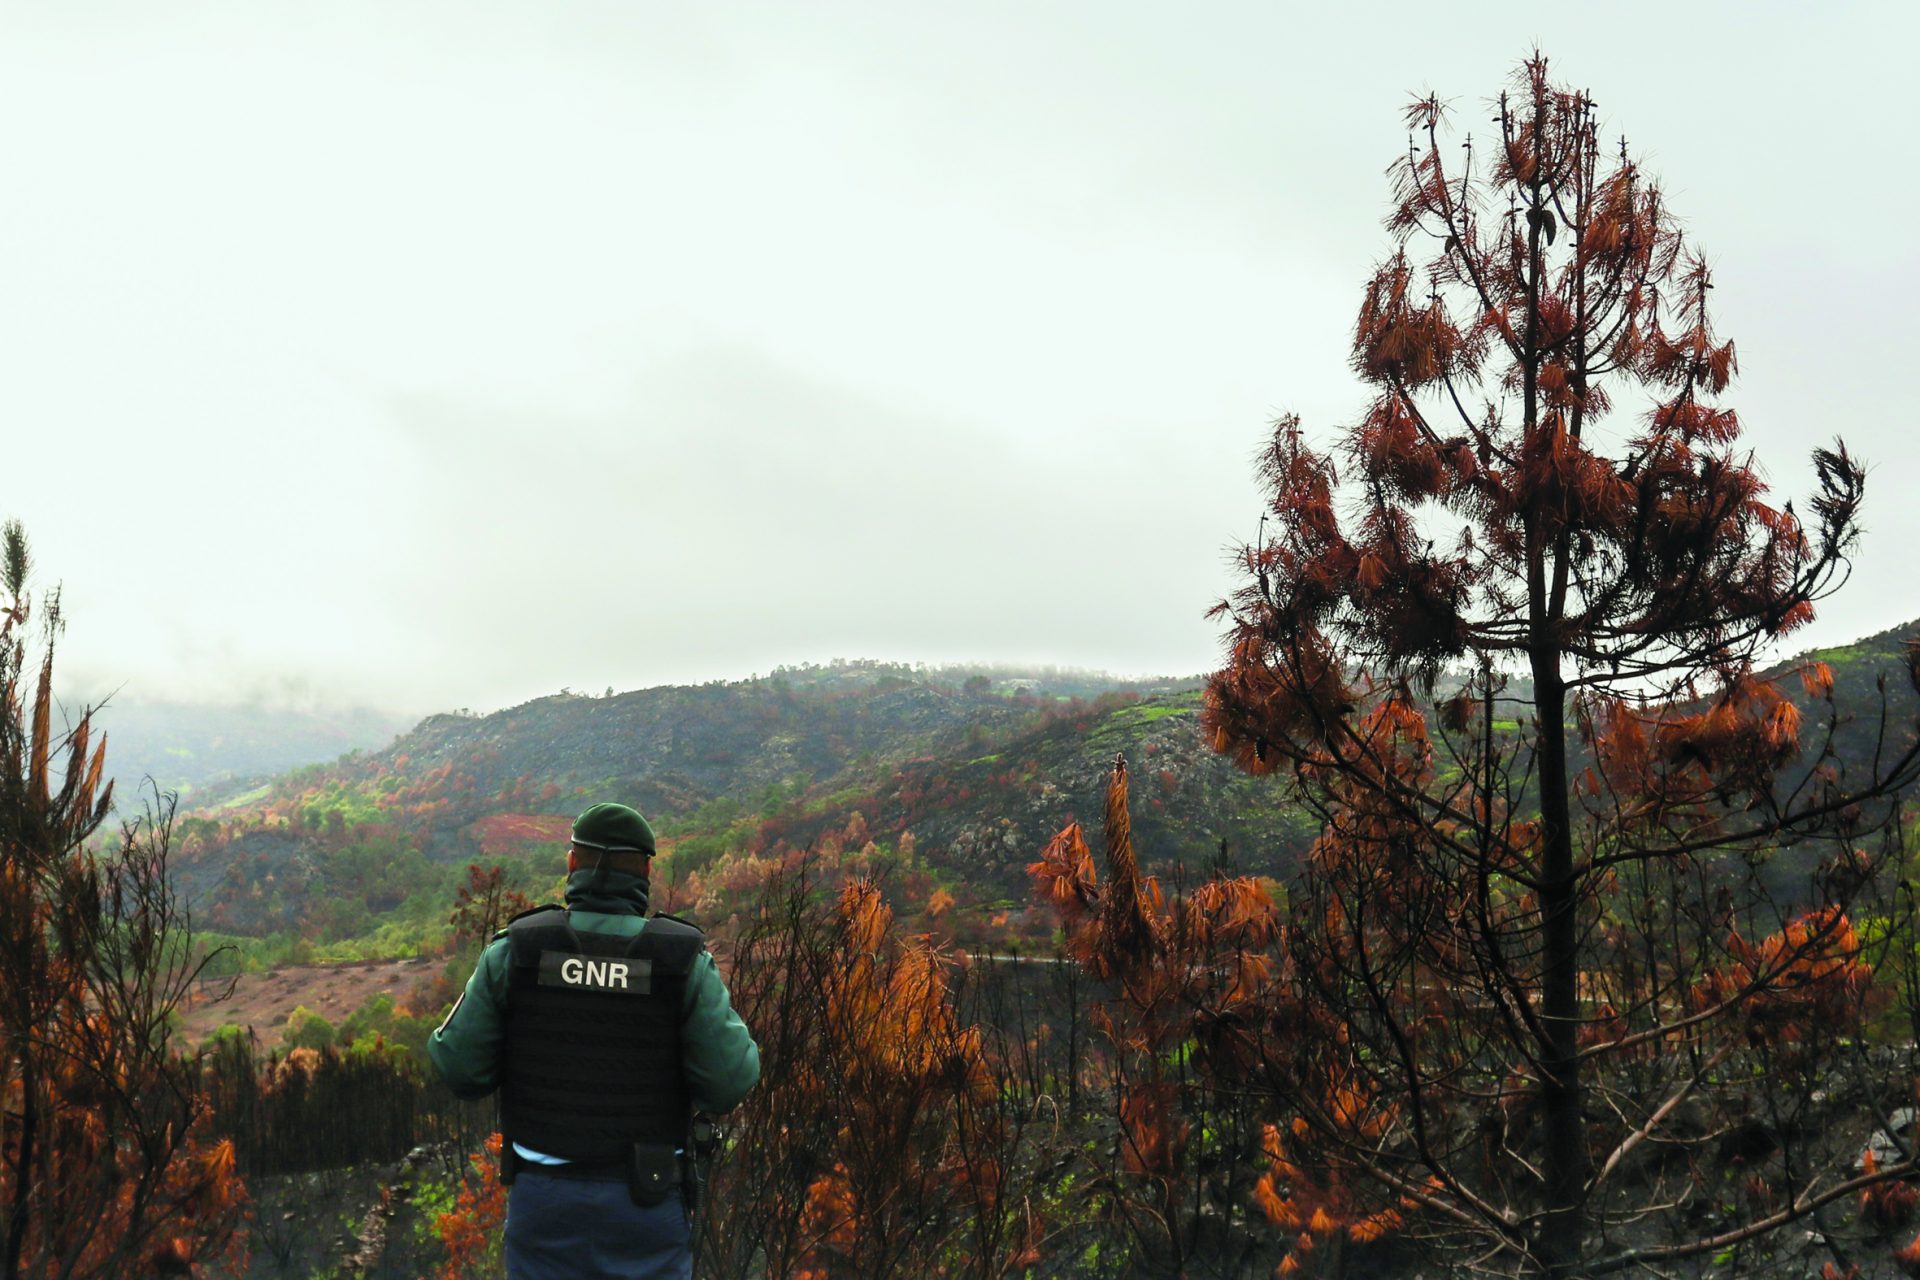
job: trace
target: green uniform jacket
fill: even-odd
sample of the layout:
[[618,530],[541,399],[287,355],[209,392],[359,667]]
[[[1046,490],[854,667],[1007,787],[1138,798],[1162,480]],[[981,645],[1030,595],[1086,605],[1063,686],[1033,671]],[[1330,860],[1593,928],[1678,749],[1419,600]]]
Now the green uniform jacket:
[[[687,981],[682,1039],[685,1075],[695,1109],[717,1114],[735,1106],[759,1079],[759,1051],[746,1026],[732,1008],[726,986],[711,957],[702,952]],[[429,1041],[429,1057],[454,1094],[464,1098],[482,1097],[498,1087],[503,1063],[511,952],[504,930],[488,944],[460,999]],[[636,877],[609,871],[597,886],[594,871],[585,868],[570,875],[565,896],[574,928],[626,937],[636,936],[646,928],[646,884]]]

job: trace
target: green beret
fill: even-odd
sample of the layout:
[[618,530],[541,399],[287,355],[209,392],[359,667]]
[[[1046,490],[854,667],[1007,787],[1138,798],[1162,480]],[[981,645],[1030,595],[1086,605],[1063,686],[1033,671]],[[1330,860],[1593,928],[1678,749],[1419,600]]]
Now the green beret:
[[589,807],[573,822],[571,840],[574,845],[589,849],[610,852],[638,852],[650,857],[655,853],[655,836],[649,825],[638,811],[623,804],[603,802]]

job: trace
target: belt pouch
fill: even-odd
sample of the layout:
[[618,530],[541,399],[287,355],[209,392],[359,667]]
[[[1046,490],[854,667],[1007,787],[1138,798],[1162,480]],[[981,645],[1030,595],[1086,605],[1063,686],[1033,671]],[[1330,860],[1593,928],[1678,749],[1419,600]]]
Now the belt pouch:
[[639,1207],[654,1207],[662,1203],[679,1188],[680,1180],[679,1157],[671,1146],[656,1144],[635,1144],[629,1149],[628,1186],[631,1200]]

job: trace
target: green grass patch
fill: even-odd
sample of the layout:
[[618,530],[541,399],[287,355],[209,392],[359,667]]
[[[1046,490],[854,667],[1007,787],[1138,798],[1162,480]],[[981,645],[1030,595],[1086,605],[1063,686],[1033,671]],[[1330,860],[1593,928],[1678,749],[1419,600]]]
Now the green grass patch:
[[213,812],[224,812],[245,806],[267,798],[271,789],[271,784],[264,784],[258,787],[228,799],[216,806]]
[[1112,719],[1144,724],[1153,723],[1171,717],[1193,715],[1192,709],[1187,707],[1145,704],[1123,708],[1113,713]]
[[817,798],[804,804],[804,811],[809,814],[822,814],[848,805],[866,795],[869,789],[861,786],[851,786]]

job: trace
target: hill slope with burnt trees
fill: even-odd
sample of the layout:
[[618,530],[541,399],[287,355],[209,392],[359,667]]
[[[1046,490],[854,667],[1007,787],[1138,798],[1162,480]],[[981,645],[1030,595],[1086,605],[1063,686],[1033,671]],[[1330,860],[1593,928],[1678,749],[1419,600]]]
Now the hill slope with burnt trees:
[[[1199,728],[1199,680],[1126,683],[1060,672],[971,674],[862,663],[796,670],[753,681],[650,689],[603,697],[560,694],[489,715],[431,716],[385,749],[287,773],[263,788],[220,798],[182,818],[176,871],[202,925],[221,935],[276,940],[281,952],[360,959],[438,947],[450,902],[470,863],[504,866],[509,882],[535,898],[554,892],[568,819],[590,802],[617,797],[646,811],[661,836],[660,894],[694,914],[723,914],[773,858],[809,851],[865,860],[914,923],[992,946],[1045,933],[1028,897],[1025,865],[1070,818],[1097,818],[1107,771],[1116,754],[1128,758],[1136,779],[1135,835],[1158,871],[1197,879],[1216,864],[1283,878],[1315,834],[1309,818],[1284,806],[1278,786],[1246,777],[1208,747]],[[1849,772],[1869,769],[1884,693],[1895,725],[1908,721],[1916,696],[1906,675],[1903,627],[1813,655],[1832,670],[1837,752]],[[1826,719],[1825,704],[1788,679],[1810,726]],[[952,914],[944,925],[923,917],[929,903]]]
[[1127,686],[1116,680],[1060,673],[930,674],[870,663],[788,672],[750,682],[650,689],[606,697],[552,696],[487,716],[431,716],[385,750],[287,773],[267,786],[200,807],[182,818],[176,873],[202,925],[220,934],[302,940],[320,946],[385,933],[351,955],[401,951],[444,935],[447,906],[470,863],[499,864],[530,894],[552,891],[569,818],[590,802],[617,797],[646,811],[662,838],[661,889],[695,897],[752,874],[753,861],[811,849],[860,856],[895,870],[905,905],[941,892],[960,905],[1024,908],[1026,862],[1069,817],[1097,813],[1106,767],[1124,752],[1143,777],[1140,828],[1160,857],[1199,868],[1222,851],[1246,865],[1278,872],[1304,839],[1304,829],[1274,812],[1270,795],[1204,747],[1197,724],[1198,680]]

